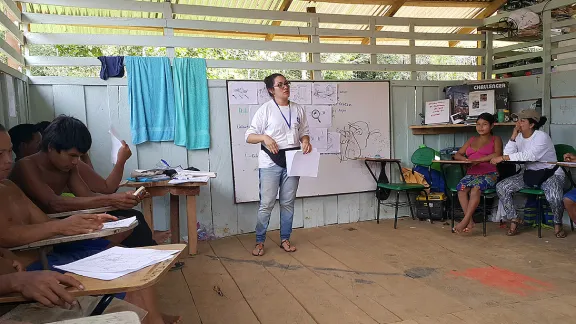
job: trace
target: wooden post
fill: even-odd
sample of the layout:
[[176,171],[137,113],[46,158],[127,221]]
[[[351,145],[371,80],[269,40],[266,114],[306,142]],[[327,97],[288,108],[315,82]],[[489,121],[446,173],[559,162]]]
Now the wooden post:
[[[165,0],[165,7],[163,11],[163,15],[164,19],[171,20],[173,19],[173,12],[172,5],[170,1],[171,0]],[[167,46],[166,48],[166,52],[167,56],[171,61],[172,62],[175,57],[175,49],[176,48]],[[164,36],[174,36],[174,32],[173,28],[166,27],[165,29],[164,27]],[[179,233],[177,237],[180,237]]]
[[[5,40],[7,44],[13,48],[14,48],[17,53],[21,54],[22,52],[21,46],[19,40],[13,35],[9,32],[6,32],[6,35]],[[7,64],[8,66],[17,70],[20,71],[20,63],[14,60],[10,57],[8,55],[7,60]],[[5,10],[5,15],[9,18],[11,22],[17,21],[17,19],[14,15],[10,10]],[[21,8],[21,4],[18,4],[19,8]]]
[[[413,67],[416,63],[416,54],[410,54],[410,63]],[[415,71],[410,71],[410,75],[411,75],[410,79],[414,81],[417,80],[417,72]],[[415,48],[415,39],[411,38],[409,41],[409,45],[411,48]],[[410,33],[414,33],[415,32],[415,28],[414,24],[410,24],[409,27],[409,31]]]
[[[543,78],[542,87],[542,115],[546,116],[550,120],[551,118],[551,58],[552,60],[551,51],[551,25],[552,21],[550,8],[542,13],[543,25],[543,46],[542,57],[543,61],[542,74]],[[550,134],[550,122],[549,122],[544,125],[545,130]]]
[[[375,18],[371,18],[369,21],[369,30],[370,30],[372,34],[370,38],[369,39],[370,43],[370,47],[373,49],[375,48],[377,44],[376,42],[376,38],[374,33],[376,32],[376,22]],[[377,59],[377,54],[373,52],[370,56],[370,64],[378,64]]]
[[180,242],[180,237],[179,214],[179,196],[177,195],[170,194],[170,220],[171,242],[173,244]]
[[[309,53],[309,62],[321,62],[320,53]],[[320,70],[312,70],[312,80],[319,80],[323,79],[322,74]],[[313,35],[308,37],[309,39],[309,43],[320,43],[318,34],[316,30]],[[317,17],[313,17],[310,21],[309,26],[316,29],[319,27],[319,22]],[[316,14],[316,7],[307,7],[306,9],[307,13],[311,13]]]
[[189,195],[186,197],[187,201],[187,216],[188,238],[189,254],[193,255],[197,254],[197,246],[198,236],[197,226],[196,203],[196,195]]
[[486,36],[486,40],[484,45],[486,50],[484,63],[485,67],[485,73],[484,78],[487,79],[492,79],[493,71],[492,73],[493,67],[493,32],[489,31],[487,31],[485,35]]

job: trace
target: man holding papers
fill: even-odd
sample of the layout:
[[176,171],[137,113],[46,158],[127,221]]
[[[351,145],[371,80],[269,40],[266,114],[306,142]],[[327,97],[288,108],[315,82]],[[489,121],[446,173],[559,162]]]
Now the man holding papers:
[[288,175],[286,160],[286,151],[302,150],[305,155],[312,151],[309,135],[309,128],[304,107],[289,101],[290,91],[290,83],[282,74],[272,74],[263,80],[272,99],[261,106],[255,114],[250,126],[245,135],[247,143],[260,144],[261,148],[259,155],[260,203],[256,228],[256,244],[252,254],[261,257],[264,253],[264,243],[266,239],[266,233],[272,211],[278,194],[280,201],[280,225],[281,247],[287,252],[293,252],[297,250],[289,241],[292,229],[295,200],[299,182],[299,177],[292,177]]
[[[145,221],[143,215],[138,211],[131,209],[139,203],[142,197],[131,192],[120,192],[109,194],[101,194],[92,190],[80,175],[78,166],[81,156],[89,150],[92,144],[91,134],[86,126],[78,119],[66,116],[59,116],[48,126],[44,133],[41,144],[41,151],[17,161],[9,178],[45,213],[56,213],[113,206],[116,210],[108,213],[120,217],[138,216],[139,223],[123,241],[122,245],[130,247],[136,247],[156,245],[152,232]],[[66,197],[61,195],[67,188],[75,197]]]
[[[58,235],[72,235],[89,233],[102,228],[104,222],[117,219],[112,216],[103,214],[99,215],[74,215],[62,220],[52,220],[43,212],[13,183],[7,179],[13,164],[11,139],[4,126],[0,125],[0,205],[4,208],[0,209],[0,247],[8,248],[27,244]],[[63,306],[71,301],[68,294],[62,292],[54,294],[53,282],[58,279],[63,285],[79,287],[75,281],[69,281],[63,276],[49,272],[44,272],[40,274],[17,274],[0,278],[0,293],[19,292],[23,293],[25,297],[32,298],[51,306]],[[112,245],[118,244],[124,238],[120,236],[115,243],[113,237],[109,237],[105,240],[77,241],[72,244],[59,244],[52,253],[48,255],[48,262],[50,267],[67,263],[104,251]],[[180,321],[180,317],[162,314],[158,309],[154,291],[151,287],[126,294],[125,300],[147,311],[148,315],[143,323],[152,324],[172,324]],[[25,260],[29,263],[37,259],[38,255],[36,251],[21,252],[18,256],[18,260]],[[30,285],[9,287],[5,286],[7,278],[15,285],[23,280],[28,280],[39,285],[36,290],[31,290]],[[8,273],[2,265],[2,258],[6,256],[0,250],[0,275]],[[39,261],[27,266],[27,270],[42,268]],[[13,265],[15,271],[22,271],[23,267],[18,264]],[[52,296],[50,300],[43,298],[45,294]]]

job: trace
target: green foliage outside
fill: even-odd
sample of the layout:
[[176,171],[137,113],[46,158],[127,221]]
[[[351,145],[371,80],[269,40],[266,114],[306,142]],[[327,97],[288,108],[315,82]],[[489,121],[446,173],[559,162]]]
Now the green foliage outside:
[[[36,45],[30,47],[30,56],[95,57],[106,55],[141,56],[166,56],[166,48],[158,48],[135,46],[91,46],[69,45],[45,46]],[[187,57],[220,60],[229,60],[295,62],[304,62],[307,58],[300,53],[269,52],[265,51],[195,48],[175,48],[176,57]],[[344,80],[410,80],[410,72],[396,71],[323,71],[323,79]],[[31,69],[32,75],[47,76],[98,77],[100,67],[35,67]],[[208,75],[209,79],[253,79],[260,80],[278,70],[230,69],[208,68]],[[432,56],[418,55],[416,60],[418,64],[455,65],[476,65],[476,57],[448,56]],[[370,54],[349,54],[331,53],[321,55],[321,61],[327,63],[368,64],[370,60]],[[418,72],[418,80],[449,80],[476,79],[476,73],[441,72]],[[409,55],[383,54],[377,54],[377,60],[378,64],[409,64]],[[311,79],[308,71],[292,70],[279,71],[292,80]]]

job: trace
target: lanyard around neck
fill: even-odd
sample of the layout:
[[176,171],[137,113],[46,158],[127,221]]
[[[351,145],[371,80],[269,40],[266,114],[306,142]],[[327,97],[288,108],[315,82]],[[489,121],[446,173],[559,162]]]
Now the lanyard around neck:
[[282,112],[278,103],[274,100],[275,103],[279,110],[289,129],[291,129],[291,112],[290,101],[288,106],[289,110],[289,119],[286,119],[285,115]]

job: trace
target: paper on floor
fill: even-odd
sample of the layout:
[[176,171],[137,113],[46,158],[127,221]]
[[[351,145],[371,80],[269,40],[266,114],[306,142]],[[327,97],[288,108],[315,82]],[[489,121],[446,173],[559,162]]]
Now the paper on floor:
[[136,216],[135,216],[124,219],[118,220],[119,221],[114,221],[103,223],[103,228],[101,229],[106,229],[125,228],[131,226],[135,221],[136,223]]
[[104,280],[112,280],[142,269],[148,266],[170,259],[175,254],[179,252],[178,250],[163,250],[114,247],[91,256],[65,265],[55,266],[57,268],[69,272],[88,277]]
[[317,177],[318,173],[320,154],[315,148],[313,151],[305,155],[301,150],[286,151],[286,157],[288,176],[316,177]]

